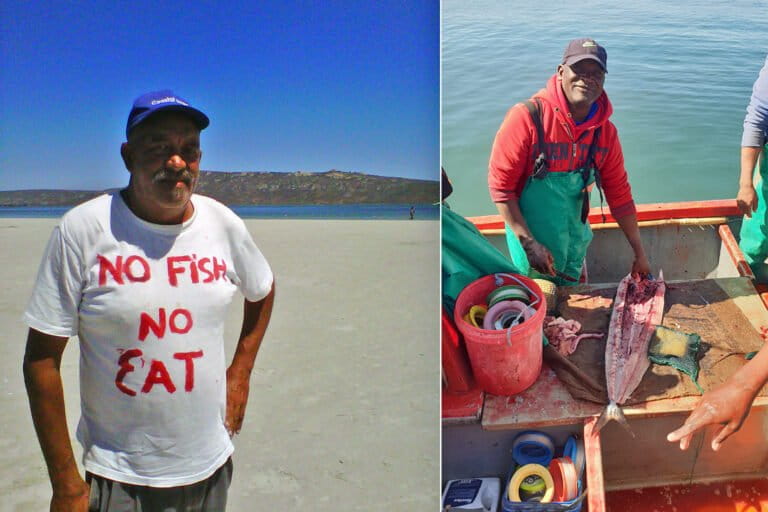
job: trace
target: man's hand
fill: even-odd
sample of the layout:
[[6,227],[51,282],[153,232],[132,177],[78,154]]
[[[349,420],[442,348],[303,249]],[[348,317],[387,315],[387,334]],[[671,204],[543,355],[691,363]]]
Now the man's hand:
[[534,239],[526,237],[521,237],[520,239],[521,245],[527,256],[530,266],[542,274],[555,275],[554,262],[553,258],[549,250],[543,245]]
[[633,263],[631,271],[632,276],[637,279],[637,278],[642,279],[647,277],[651,274],[650,264],[645,253],[641,255],[636,257]]
[[756,394],[752,389],[744,385],[738,380],[731,380],[704,394],[699,403],[680,428],[668,434],[667,440],[671,442],[680,441],[680,450],[687,450],[694,433],[707,425],[720,425],[719,430],[711,444],[712,450],[717,451],[725,440],[740,428],[750,409],[751,404]]
[[86,482],[78,476],[78,481],[74,482],[65,489],[54,489],[50,505],[50,512],[88,512],[90,488]]
[[256,356],[267,327],[270,318],[275,295],[275,286],[273,281],[270,292],[261,300],[253,302],[244,299],[244,307],[243,322],[239,339],[232,362],[226,372],[227,384],[227,396],[225,426],[230,436],[240,433],[243,422],[249,394],[250,378]]
[[752,212],[756,211],[758,202],[756,193],[754,187],[750,185],[741,185],[738,192],[736,200],[737,200],[737,204],[743,215],[751,218]]
[[225,426],[230,436],[230,438],[241,431],[249,394],[249,384],[250,374],[245,375],[241,372],[236,372],[231,366],[227,371],[227,397]]

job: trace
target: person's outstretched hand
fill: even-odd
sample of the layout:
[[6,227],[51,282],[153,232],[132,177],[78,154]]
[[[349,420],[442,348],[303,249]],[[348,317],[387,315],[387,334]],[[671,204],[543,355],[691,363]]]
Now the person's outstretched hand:
[[754,187],[749,185],[744,185],[739,188],[736,200],[737,200],[737,204],[742,214],[751,218],[752,212],[756,211],[758,202],[756,193]]
[[707,425],[718,425],[719,430],[713,439],[711,445],[713,451],[717,451],[725,440],[740,428],[749,411],[756,392],[746,386],[737,380],[732,379],[718,387],[705,393],[698,404],[680,428],[668,434],[667,440],[671,442],[680,441],[680,450],[686,450],[690,444],[693,434]]

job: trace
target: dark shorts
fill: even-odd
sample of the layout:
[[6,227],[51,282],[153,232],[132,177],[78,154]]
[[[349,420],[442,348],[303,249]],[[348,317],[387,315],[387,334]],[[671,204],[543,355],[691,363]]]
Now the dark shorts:
[[90,486],[89,512],[223,512],[226,507],[228,489],[232,478],[233,464],[230,456],[227,462],[208,478],[193,484],[168,488],[159,488],[121,483],[86,472],[86,481]]

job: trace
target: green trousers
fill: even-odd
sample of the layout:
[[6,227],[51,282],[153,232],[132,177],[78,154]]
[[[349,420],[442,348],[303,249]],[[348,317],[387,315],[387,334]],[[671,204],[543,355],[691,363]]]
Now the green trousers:
[[768,197],[768,182],[766,178],[768,173],[768,165],[766,161],[766,145],[756,167],[753,181],[758,201],[757,209],[750,218],[744,218],[740,232],[740,247],[745,256],[746,260],[759,282],[768,282],[768,265],[764,262],[768,256],[768,206],[765,201]]

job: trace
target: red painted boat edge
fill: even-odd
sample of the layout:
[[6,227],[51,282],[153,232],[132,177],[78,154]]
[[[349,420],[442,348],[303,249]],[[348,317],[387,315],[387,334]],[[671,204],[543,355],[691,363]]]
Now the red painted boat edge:
[[[742,216],[735,199],[716,200],[641,204],[636,206],[638,221],[646,221],[668,219],[716,217]],[[473,223],[479,230],[492,229],[504,229],[504,224],[499,214],[482,216],[468,217],[469,221]],[[598,207],[591,208],[588,218],[590,224],[598,224],[603,223],[603,213],[605,213],[605,222],[616,222],[605,205],[602,210]]]
[[484,403],[484,392],[478,387],[465,391],[457,392],[449,390],[443,387],[441,394],[441,417],[443,421],[449,421],[468,422],[475,423],[479,422],[481,416]]
[[584,421],[583,435],[584,433],[584,446],[586,462],[585,466],[588,507],[589,512],[606,512],[605,493],[602,462],[602,457],[600,439],[599,433],[595,429],[598,417],[592,417]]
[[740,276],[749,278],[754,281],[755,277],[735,239],[734,235],[727,224],[723,224],[718,227],[718,230],[720,237]]

